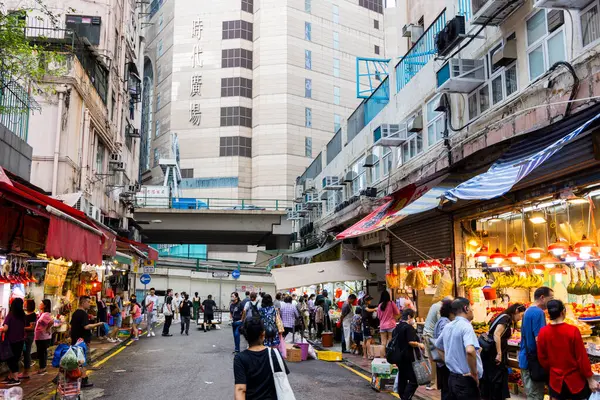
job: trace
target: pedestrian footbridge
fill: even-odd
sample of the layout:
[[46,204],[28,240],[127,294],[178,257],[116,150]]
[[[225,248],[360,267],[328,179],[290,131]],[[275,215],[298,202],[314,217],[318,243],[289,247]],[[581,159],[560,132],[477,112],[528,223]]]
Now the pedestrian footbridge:
[[143,243],[154,244],[172,243],[183,244],[237,244],[265,246],[269,249],[288,248],[292,227],[291,221],[287,221],[286,201],[277,200],[205,199],[178,198],[165,201],[138,202],[134,212],[134,219],[143,226]]

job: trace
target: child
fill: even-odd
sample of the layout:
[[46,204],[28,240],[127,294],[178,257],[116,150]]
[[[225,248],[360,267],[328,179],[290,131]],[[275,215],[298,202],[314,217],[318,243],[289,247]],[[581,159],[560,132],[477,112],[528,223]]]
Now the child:
[[317,301],[316,306],[315,316],[315,320],[317,327],[317,337],[319,340],[324,329],[324,311],[323,307],[324,301],[322,298]]
[[362,311],[361,307],[356,307],[355,311],[355,315],[353,317],[351,321],[351,327],[352,337],[354,344],[352,351],[353,351],[353,354],[358,354],[362,353],[361,344],[363,341],[362,324]]

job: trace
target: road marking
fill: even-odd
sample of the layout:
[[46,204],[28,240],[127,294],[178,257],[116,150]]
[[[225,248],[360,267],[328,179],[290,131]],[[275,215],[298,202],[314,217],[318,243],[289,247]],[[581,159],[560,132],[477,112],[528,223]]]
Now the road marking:
[[[342,363],[338,363],[336,364],[352,372],[358,376],[368,381],[369,382],[371,382],[371,378],[364,374],[360,372],[359,372],[352,368]],[[387,393],[397,398],[401,398],[400,397],[397,393],[388,393],[390,392]]]

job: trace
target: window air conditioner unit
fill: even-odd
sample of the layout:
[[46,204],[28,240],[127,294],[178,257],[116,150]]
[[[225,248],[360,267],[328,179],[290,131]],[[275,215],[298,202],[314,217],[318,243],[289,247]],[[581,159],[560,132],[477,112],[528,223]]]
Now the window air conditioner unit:
[[122,162],[122,158],[121,154],[117,153],[111,153],[109,157],[109,164],[116,164]]
[[365,159],[363,166],[365,168],[371,168],[375,166],[378,161],[378,157],[377,156],[373,154],[369,154]]
[[99,222],[103,223],[103,217],[100,208],[94,206],[90,206],[88,216],[93,219]]
[[373,136],[374,146],[378,146],[397,147],[401,145],[406,141],[408,136],[407,131],[407,124],[382,124],[373,131]]
[[121,161],[120,162],[112,163],[111,162],[111,167],[113,171],[125,171],[125,163]]
[[485,77],[484,60],[478,60],[451,58],[436,72],[437,84],[437,92],[445,92],[470,93],[485,81]]
[[135,194],[139,191],[139,187],[136,185],[126,185],[123,190],[123,193],[126,194]]
[[135,138],[139,138],[141,137],[139,129],[135,128],[132,128],[127,130],[129,138],[130,137]]
[[300,215],[304,215],[308,214],[309,209],[308,205],[304,203],[300,203],[295,205],[295,211],[299,213]]
[[563,9],[576,9],[580,10],[584,8],[591,3],[589,0],[538,0],[534,2],[534,7],[537,8]]
[[295,201],[301,201],[303,198],[304,189],[303,185],[296,185],[295,188],[295,195],[294,197]]
[[524,4],[525,0],[471,0],[472,7],[471,7],[473,16],[470,22],[476,25],[484,25],[497,26],[499,25],[518,8]]
[[408,131],[411,132],[419,132],[423,130],[423,118],[422,114],[417,114],[408,124]]
[[508,40],[502,48],[492,55],[492,62],[494,66],[502,67],[510,64],[517,59],[517,40]]
[[418,25],[411,24],[407,24],[403,26],[402,31],[402,36],[405,37],[410,38],[411,42],[414,43],[422,36],[424,32],[424,28],[422,26]]
[[344,183],[352,183],[354,179],[358,176],[356,172],[352,171],[348,171],[345,175],[344,179]]
[[459,43],[462,39],[466,31],[465,20],[465,16],[457,16],[449,21],[444,28],[437,35],[435,39],[436,48],[439,56],[445,56],[451,52]]
[[308,191],[315,190],[315,184],[314,179],[306,179],[304,186],[305,191]]
[[299,220],[303,219],[297,211],[293,211],[289,210],[287,214],[287,219],[290,220]]
[[325,190],[342,190],[344,187],[339,177],[335,176],[326,176],[325,178],[324,176],[322,183],[324,191]]
[[319,204],[321,204],[321,201],[317,193],[315,192],[305,193],[304,199],[305,203],[312,205]]

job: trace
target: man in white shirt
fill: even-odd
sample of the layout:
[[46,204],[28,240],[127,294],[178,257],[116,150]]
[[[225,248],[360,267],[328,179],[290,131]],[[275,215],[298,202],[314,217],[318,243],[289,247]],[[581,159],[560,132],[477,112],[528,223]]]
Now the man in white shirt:
[[145,312],[147,321],[148,331],[148,337],[155,336],[154,330],[154,326],[157,320],[158,304],[158,296],[155,295],[155,288],[151,288],[149,293],[146,297],[144,303]]

